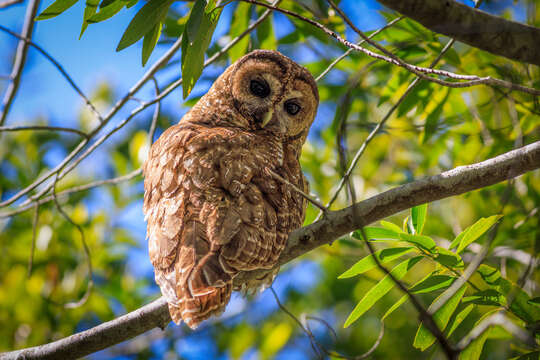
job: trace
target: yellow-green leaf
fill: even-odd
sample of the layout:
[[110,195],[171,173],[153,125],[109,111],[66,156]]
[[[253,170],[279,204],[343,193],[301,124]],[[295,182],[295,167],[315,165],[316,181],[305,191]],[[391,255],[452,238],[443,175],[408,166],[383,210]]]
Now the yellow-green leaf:
[[145,35],[143,39],[142,58],[142,64],[144,67],[157,43],[161,33],[162,29],[162,22],[158,22],[150,32]]
[[[466,285],[460,288],[438,311],[433,314],[433,319],[435,323],[441,331],[444,331],[451,317],[461,300],[467,287]],[[413,346],[423,351],[432,345],[436,339],[427,327],[422,323],[419,327],[414,340]],[[432,304],[432,305],[441,297],[439,296]]]
[[[380,299],[396,285],[393,280],[388,274],[385,277],[370,289],[355,307],[345,322],[344,327],[348,327],[359,318],[367,311]],[[404,277],[407,273],[418,261],[422,259],[422,256],[412,258],[408,259],[394,267],[391,271],[391,273],[395,278],[399,280]]]
[[[372,269],[376,267],[377,265],[372,255],[368,255],[360,260],[349,269],[338,277],[340,279],[349,278],[363,273]],[[374,253],[380,263],[386,263],[391,261],[409,252],[413,251],[413,247],[398,247],[394,248],[389,248],[380,250]]]
[[44,10],[40,15],[36,17],[36,20],[43,20],[55,17],[62,13],[74,5],[79,0],[57,0]]

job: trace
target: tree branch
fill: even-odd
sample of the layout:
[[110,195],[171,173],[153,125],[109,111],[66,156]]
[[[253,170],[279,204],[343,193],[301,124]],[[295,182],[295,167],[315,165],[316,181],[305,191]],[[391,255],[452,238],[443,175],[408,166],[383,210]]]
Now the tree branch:
[[[531,144],[476,164],[458,167],[435,176],[417,180],[382,193],[341,210],[328,212],[321,220],[290,233],[287,246],[278,261],[278,265],[282,265],[320,246],[328,244],[351,231],[417,205],[442,199],[485,187],[523,174],[530,171],[540,168],[540,141]],[[164,328],[170,321],[167,304],[163,297],[130,313],[90,329],[51,343],[26,349],[0,354],[0,359],[14,359],[18,358],[33,359],[61,358],[66,359],[84,356],[134,337],[156,327]],[[266,270],[257,270],[240,274],[235,279],[236,284],[255,278],[259,278]]]
[[498,17],[470,7],[453,0],[377,0],[382,4],[417,21],[432,31],[446,35],[469,45],[513,60],[525,62],[540,66],[540,46],[538,46],[540,37],[540,28],[534,27]]

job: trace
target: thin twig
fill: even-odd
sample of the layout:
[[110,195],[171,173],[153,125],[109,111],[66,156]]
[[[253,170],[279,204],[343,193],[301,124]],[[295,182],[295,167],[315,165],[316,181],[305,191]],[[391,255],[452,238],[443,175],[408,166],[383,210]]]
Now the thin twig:
[[23,2],[23,0],[6,0],[0,3],[0,9],[3,9],[13,5],[19,4]]
[[40,46],[23,34],[20,35],[12,31],[4,26],[0,25],[0,30],[12,36],[18,38],[22,42],[33,47],[47,59],[60,73],[66,80],[70,85],[83,99],[85,103],[101,122],[103,121],[103,117],[97,109],[83,92],[76,84],[70,75],[66,71],[63,67],[56,59]]
[[[12,71],[10,76],[12,80],[7,89],[2,104],[2,110],[0,114],[0,126],[3,125],[10,110],[11,106],[19,87],[22,74],[26,61],[28,50],[28,43],[22,39],[18,44]],[[35,17],[38,11],[40,0],[31,0],[27,6],[22,33],[22,38],[31,38],[33,33]],[[8,3],[6,6],[12,5]]]
[[[475,86],[483,84],[484,85],[497,86],[519,91],[533,95],[540,96],[540,90],[513,83],[503,80],[490,77],[492,76],[481,77],[474,75],[462,75],[447,71],[421,67],[407,63],[396,57],[390,57],[373,52],[344,39],[339,35],[322,24],[291,11],[268,4],[255,0],[240,0],[242,1],[265,7],[285,14],[306,22],[318,28],[344,45],[357,51],[362,52],[369,56],[404,68],[415,74],[421,78],[444,86],[455,88],[461,88]],[[428,75],[435,75],[444,76],[455,80],[459,80],[463,82],[453,82],[441,80]],[[366,40],[370,44],[374,42]]]
[[[331,350],[326,349],[323,345],[319,343],[306,322],[300,320],[281,303],[277,294],[271,285],[270,289],[280,309],[298,324],[298,325],[310,340],[310,343],[314,351],[318,358],[323,359],[323,354],[329,357],[350,360],[359,360],[364,359],[371,355],[378,347],[384,335],[384,323],[381,321],[381,328],[378,337],[372,347],[362,354],[355,356],[346,356]],[[324,320],[314,317],[310,317],[311,319],[319,321],[329,328],[337,339],[337,336],[334,329]]]
[[54,131],[67,132],[74,133],[84,138],[88,138],[88,134],[84,132],[77,129],[53,126],[30,125],[31,126],[0,126],[0,133],[3,132],[27,131]]
[[[350,47],[347,51],[333,61],[321,74],[316,77],[316,82],[320,81],[323,77],[327,75],[338,63],[350,54],[354,50]],[[370,39],[376,36],[376,35],[392,26],[404,18],[405,17],[401,16],[394,19],[388,23],[371,34],[369,36]],[[361,41],[356,44],[360,46],[366,41],[362,39]]]
[[78,301],[66,303],[64,307],[68,309],[76,308],[82,306],[88,299],[90,295],[91,291],[93,287],[93,276],[92,263],[89,249],[86,240],[84,232],[80,224],[75,223],[73,219],[65,212],[60,204],[56,195],[56,185],[58,181],[58,176],[55,176],[53,187],[52,195],[57,209],[63,217],[75,227],[76,227],[81,237],[81,241],[87,262],[88,272],[88,282],[86,290],[82,297]]

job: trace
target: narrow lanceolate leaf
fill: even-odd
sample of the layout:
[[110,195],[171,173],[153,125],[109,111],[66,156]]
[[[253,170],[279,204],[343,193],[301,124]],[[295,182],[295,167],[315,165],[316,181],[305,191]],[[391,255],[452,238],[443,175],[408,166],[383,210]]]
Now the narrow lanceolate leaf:
[[57,0],[53,3],[43,11],[40,15],[36,17],[36,20],[43,20],[55,17],[60,14],[62,13],[74,5],[79,0]]
[[457,254],[451,251],[441,247],[436,247],[437,256],[433,259],[442,265],[446,267],[455,268],[464,268],[464,263],[461,257]]
[[537,298],[534,298],[530,300],[528,300],[528,303],[535,306],[540,307],[540,297],[535,297]]
[[[377,265],[372,255],[368,255],[360,260],[344,273],[338,277],[340,279],[349,278],[363,273],[372,269],[376,267]],[[398,247],[394,248],[389,248],[380,250],[374,253],[380,263],[386,263],[391,261],[409,252],[413,251],[413,247]]]
[[185,28],[182,41],[182,65],[183,93],[184,99],[188,96],[202,73],[204,62],[204,56],[209,45],[220,15],[223,8],[214,8],[214,1],[206,2],[206,0],[196,0]]
[[447,333],[447,337],[451,336],[453,332],[454,332],[470,313],[474,307],[474,306],[475,305],[471,304],[465,308],[458,313],[449,324]]
[[99,12],[90,17],[87,21],[89,23],[96,23],[101,22],[110,18],[119,12],[126,4],[126,2],[122,0],[116,0],[102,7],[101,7]]
[[143,40],[142,57],[142,65],[145,66],[160,36],[162,29],[162,22],[158,22],[150,32],[145,35]]
[[457,253],[459,253],[465,249],[468,245],[475,241],[494,225],[503,215],[495,215],[493,216],[479,219],[477,222],[470,226],[462,232],[463,235],[458,235],[458,238],[460,238],[459,243],[457,242],[457,238],[451,243],[451,248],[457,246]]
[[79,37],[79,39],[80,39],[85,31],[89,24],[88,19],[92,17],[96,12],[99,4],[99,0],[86,0],[86,6],[84,12],[84,17],[81,30]]
[[423,293],[427,293],[446,288],[450,286],[454,282],[455,278],[448,275],[430,274],[430,275],[411,287],[410,290],[411,292],[416,294]]
[[269,49],[273,50],[277,48],[277,43],[276,38],[274,33],[273,20],[273,14],[271,13],[257,28],[256,32],[259,43],[259,48],[264,49]]
[[403,233],[402,234],[401,232],[400,237],[402,240],[407,242],[412,243],[422,248],[431,252],[435,250],[436,249],[436,245],[433,239],[427,236],[421,235],[415,235]]
[[[387,275],[369,290],[353,310],[345,322],[344,327],[347,327],[355,321],[367,311],[381,298],[392,289],[395,285],[394,281],[389,277],[391,276]],[[398,280],[404,277],[407,273],[418,261],[422,259],[422,255],[417,257],[411,258],[399,264],[391,270],[391,274]]]
[[[444,331],[451,317],[461,300],[467,287],[464,285],[432,316],[435,323],[441,331]],[[432,345],[436,339],[426,326],[422,323],[419,327],[414,340],[413,346],[423,351]],[[434,302],[438,301],[438,297]]]
[[119,51],[133,44],[139,40],[153,29],[155,25],[162,21],[165,17],[172,2],[172,0],[150,0],[136,14],[126,29],[117,47],[116,51]]
[[394,232],[399,233],[403,232],[401,228],[397,225],[383,220],[379,222],[383,228],[394,231]]
[[450,94],[450,89],[448,89],[446,94],[442,101],[433,109],[427,117],[425,123],[424,128],[424,132],[423,143],[427,142],[435,132],[437,128],[437,124],[440,118],[443,111],[444,104],[445,104]]
[[371,227],[367,226],[363,228],[363,233],[359,229],[353,233],[353,237],[359,240],[363,240],[363,235],[364,233],[368,240],[400,240],[399,233],[385,228]]
[[[439,275],[431,273],[413,285],[409,290],[412,293],[416,294],[423,293],[427,293],[446,288],[450,286],[456,278],[446,275]],[[381,320],[383,321],[409,298],[407,294],[402,297],[396,303],[391,306],[384,315]]]
[[[234,13],[234,16],[230,28],[229,36],[233,39],[242,33],[248,27],[250,18],[251,4],[243,2],[239,2]],[[232,63],[245,54],[247,50],[249,44],[250,38],[249,36],[245,36],[236,44],[229,50],[229,56]]]
[[422,204],[411,209],[411,217],[413,224],[414,227],[416,231],[416,234],[421,235],[423,231],[424,226],[427,214],[427,210],[428,204]]
[[536,305],[530,303],[531,297],[516,284],[502,277],[498,270],[485,264],[479,266],[477,271],[480,275],[485,283],[495,290],[503,295],[507,300],[509,296],[512,300],[512,301],[509,307],[509,311],[527,323],[530,324],[540,321],[540,308]]

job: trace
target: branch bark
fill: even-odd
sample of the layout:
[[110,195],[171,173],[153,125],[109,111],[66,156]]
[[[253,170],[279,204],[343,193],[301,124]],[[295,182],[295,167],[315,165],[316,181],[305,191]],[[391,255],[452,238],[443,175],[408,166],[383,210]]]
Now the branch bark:
[[[329,244],[343,235],[361,227],[420,204],[431,202],[489,186],[540,168],[540,141],[531,144],[476,164],[458,167],[435,176],[424,178],[395,188],[341,210],[328,212],[324,218],[312,224],[297,230],[290,234],[287,247],[279,259],[280,266],[322,245]],[[134,337],[156,327],[165,328],[170,321],[167,305],[163,297],[125,315],[85,331],[48,344],[1,354],[0,359],[51,359],[55,358],[70,359],[84,356]],[[240,283],[249,279],[258,278],[265,273],[264,269],[238,275],[235,281]]]
[[446,35],[469,45],[513,60],[525,62],[540,66],[540,28],[535,27],[501,18],[470,7],[453,0],[377,0],[382,4],[417,21],[432,31]]

